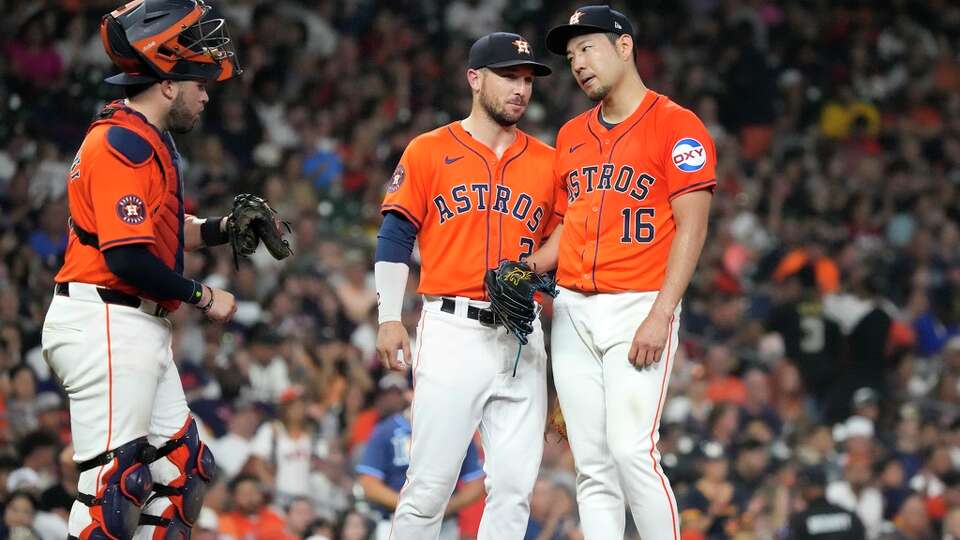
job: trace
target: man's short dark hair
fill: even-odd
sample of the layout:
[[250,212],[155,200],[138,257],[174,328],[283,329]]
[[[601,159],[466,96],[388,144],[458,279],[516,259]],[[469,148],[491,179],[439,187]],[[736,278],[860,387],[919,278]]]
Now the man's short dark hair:
[[124,98],[130,99],[134,98],[145,91],[152,87],[157,82],[150,82],[144,83],[131,85],[127,85],[123,86]]
[[55,436],[44,431],[35,431],[28,434],[22,439],[18,445],[18,452],[21,459],[25,459],[39,448],[50,447],[56,448],[57,444],[57,440]]
[[260,480],[255,476],[251,474],[240,474],[231,481],[229,485],[229,489],[230,493],[235,493],[240,484],[248,481],[254,483],[260,488]]

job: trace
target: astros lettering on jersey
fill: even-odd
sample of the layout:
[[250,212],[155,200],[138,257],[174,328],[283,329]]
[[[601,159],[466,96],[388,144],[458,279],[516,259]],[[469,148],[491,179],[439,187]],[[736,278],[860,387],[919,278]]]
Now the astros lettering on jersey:
[[566,210],[561,203],[555,211],[563,216],[564,228],[560,246],[557,278],[562,287],[588,292],[658,291],[664,279],[670,247],[676,230],[670,202],[680,195],[702,189],[714,189],[716,148],[704,125],[694,114],[664,96],[648,90],[640,105],[632,115],[609,130],[598,121],[599,105],[569,121],[560,131],[557,138],[555,174],[566,195]]
[[416,225],[423,269],[419,287],[420,294],[440,296],[459,296],[483,299],[483,273],[504,259],[517,260],[530,254],[553,229],[558,221],[555,217],[554,205],[563,195],[555,184],[543,180],[552,176],[553,149],[519,130],[515,140],[499,159],[491,149],[475,140],[457,121],[417,137],[408,145],[388,185],[381,212],[396,211]]

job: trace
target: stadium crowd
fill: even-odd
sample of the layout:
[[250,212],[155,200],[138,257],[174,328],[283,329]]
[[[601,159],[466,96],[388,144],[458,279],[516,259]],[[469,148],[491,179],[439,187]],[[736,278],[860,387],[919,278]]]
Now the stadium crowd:
[[[682,342],[663,416],[660,449],[681,508],[683,540],[760,540],[784,538],[815,502],[818,485],[828,501],[856,513],[871,540],[960,540],[960,4],[944,0],[686,0],[633,7],[640,72],[647,86],[698,112],[717,142],[719,161],[709,240],[684,304]],[[389,519],[364,497],[360,478],[380,471],[363,456],[378,424],[404,412],[411,394],[408,378],[384,373],[375,353],[377,297],[371,281],[382,191],[407,141],[421,132],[466,115],[471,99],[462,78],[469,44],[494,29],[520,32],[557,71],[538,83],[522,128],[550,143],[564,121],[590,106],[558,57],[548,57],[542,45],[546,29],[569,18],[571,2],[484,0],[222,0],[245,72],[240,80],[213,88],[201,130],[177,139],[184,156],[188,212],[223,216],[237,192],[261,193],[293,224],[294,257],[279,263],[259,252],[235,270],[229,248],[186,255],[186,274],[234,292],[240,307],[231,325],[205,324],[192,308],[174,312],[174,349],[186,394],[221,468],[193,534],[195,539],[373,539],[378,520]],[[111,0],[0,0],[0,408],[0,538],[62,539],[77,483],[65,399],[39,352],[40,329],[66,242],[66,172],[93,112],[118,93],[100,81],[112,72],[96,31],[100,15],[116,7]],[[527,540],[580,539],[572,458],[566,445],[550,433],[533,499]],[[459,538],[475,537],[482,501],[459,511]],[[412,330],[420,313],[413,277],[404,320]]]

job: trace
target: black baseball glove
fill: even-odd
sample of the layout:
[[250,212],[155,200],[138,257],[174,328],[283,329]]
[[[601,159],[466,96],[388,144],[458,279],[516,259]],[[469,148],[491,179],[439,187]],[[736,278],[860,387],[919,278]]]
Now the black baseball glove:
[[232,211],[228,218],[227,228],[234,257],[235,266],[239,269],[239,255],[249,256],[255,252],[261,240],[274,258],[280,260],[289,256],[292,252],[288,242],[284,237],[284,230],[291,232],[290,223],[280,219],[277,213],[263,198],[250,194],[240,194],[235,197]]
[[554,297],[558,294],[555,281],[546,274],[538,274],[523,262],[503,261],[498,268],[488,270],[485,277],[485,290],[491,302],[491,309],[500,323],[517,337],[521,344],[527,344],[527,338],[533,331],[532,324],[537,315],[536,305],[534,301],[534,294],[539,291]]

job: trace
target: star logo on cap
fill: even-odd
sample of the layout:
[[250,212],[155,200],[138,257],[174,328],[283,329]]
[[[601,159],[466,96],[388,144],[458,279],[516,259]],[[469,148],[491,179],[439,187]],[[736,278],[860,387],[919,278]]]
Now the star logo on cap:
[[572,25],[579,24],[580,20],[580,18],[585,14],[581,11],[577,11],[570,17],[569,22],[569,24]]
[[524,53],[529,55],[531,53],[528,42],[519,38],[511,43],[517,47],[518,53]]

